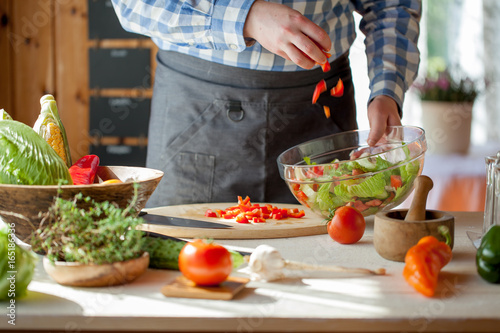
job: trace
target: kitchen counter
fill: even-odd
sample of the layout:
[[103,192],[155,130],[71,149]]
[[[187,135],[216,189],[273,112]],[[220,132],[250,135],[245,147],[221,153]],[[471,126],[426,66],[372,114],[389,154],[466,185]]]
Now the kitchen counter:
[[[488,284],[477,275],[475,265],[475,249],[465,234],[467,230],[480,231],[483,217],[481,212],[452,212],[456,219],[455,242],[452,261],[442,270],[435,298],[426,298],[411,288],[401,276],[404,264],[385,260],[376,253],[372,243],[373,219],[367,218],[367,229],[361,241],[354,245],[341,245],[332,241],[327,235],[257,240],[223,240],[217,241],[238,250],[250,251],[262,242],[276,247],[286,259],[318,264],[331,264],[374,269],[382,267],[388,271],[386,276],[347,275],[338,273],[334,276],[312,276],[304,278],[290,278],[272,283],[252,282],[231,301],[172,298],[163,296],[159,289],[181,273],[174,271],[149,269],[145,274],[131,284],[106,288],[74,288],[61,286],[52,281],[39,265],[26,297],[16,300],[16,326],[9,325],[7,315],[0,322],[0,330],[102,331],[234,332],[423,332],[492,332],[500,330],[500,285]],[[7,302],[0,306],[6,311]]]

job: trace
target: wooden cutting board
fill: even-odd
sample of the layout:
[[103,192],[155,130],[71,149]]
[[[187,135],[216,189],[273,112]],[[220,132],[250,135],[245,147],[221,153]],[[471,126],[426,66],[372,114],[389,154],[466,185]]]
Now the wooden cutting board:
[[168,297],[195,298],[203,299],[224,300],[230,300],[239,292],[244,289],[245,285],[249,282],[248,278],[237,277],[229,276],[228,279],[217,286],[198,286],[194,283],[181,275],[171,282],[163,286],[161,290],[162,294]]
[[[212,218],[204,216],[206,209],[224,209],[236,205],[235,203],[209,203],[207,204],[179,205],[144,209],[148,214],[178,217],[195,219],[200,221],[207,222],[207,227],[192,227],[152,224],[146,223],[140,227],[143,230],[158,233],[173,237],[190,238],[235,239],[253,239],[280,238],[304,236],[323,234],[327,234],[326,220],[322,217],[301,205],[287,204],[271,204],[280,208],[297,208],[305,211],[305,216],[301,218],[288,218],[280,220],[267,219],[265,223],[244,224],[222,218]],[[210,223],[221,224],[228,227],[220,228],[214,228],[210,227]]]

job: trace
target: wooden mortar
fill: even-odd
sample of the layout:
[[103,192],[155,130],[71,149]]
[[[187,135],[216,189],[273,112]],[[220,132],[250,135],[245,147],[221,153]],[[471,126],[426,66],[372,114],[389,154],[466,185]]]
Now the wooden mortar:
[[374,246],[378,254],[386,259],[394,261],[404,262],[406,253],[412,246],[416,245],[421,238],[430,235],[435,237],[441,241],[445,241],[444,237],[438,230],[439,226],[443,225],[449,228],[451,239],[450,247],[453,248],[454,240],[454,217],[450,214],[445,212],[434,210],[425,210],[427,195],[433,185],[432,180],[426,176],[419,176],[415,181],[415,190],[414,197],[409,209],[393,210],[385,212],[380,212],[375,215],[374,224]]

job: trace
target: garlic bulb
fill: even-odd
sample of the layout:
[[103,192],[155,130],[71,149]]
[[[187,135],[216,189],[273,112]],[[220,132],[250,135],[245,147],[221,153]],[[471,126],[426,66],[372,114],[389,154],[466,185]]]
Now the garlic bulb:
[[285,260],[276,248],[265,244],[263,245],[259,245],[252,253],[248,259],[248,267],[246,270],[250,275],[251,279],[255,281],[266,281],[268,282],[281,279],[287,277],[286,270],[293,271],[296,273],[292,276],[297,276],[296,272],[309,272],[313,271],[320,272],[351,273],[358,274],[385,275],[385,269],[380,268],[373,271],[365,268],[350,268],[346,267],[329,265],[329,266],[312,265],[299,262]]

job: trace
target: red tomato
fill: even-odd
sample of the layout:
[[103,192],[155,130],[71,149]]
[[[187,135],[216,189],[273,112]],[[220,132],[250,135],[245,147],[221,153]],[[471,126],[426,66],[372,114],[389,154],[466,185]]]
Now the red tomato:
[[358,242],[362,237],[364,233],[366,225],[364,217],[360,211],[352,207],[344,206],[337,209],[331,221],[329,221],[327,227],[328,233],[332,239],[341,244],[352,244]]
[[178,261],[179,265],[179,269],[184,276],[188,279],[199,285],[218,285],[227,279],[232,270],[232,260],[229,251],[221,245],[199,239],[195,239],[184,246],[180,252]]

